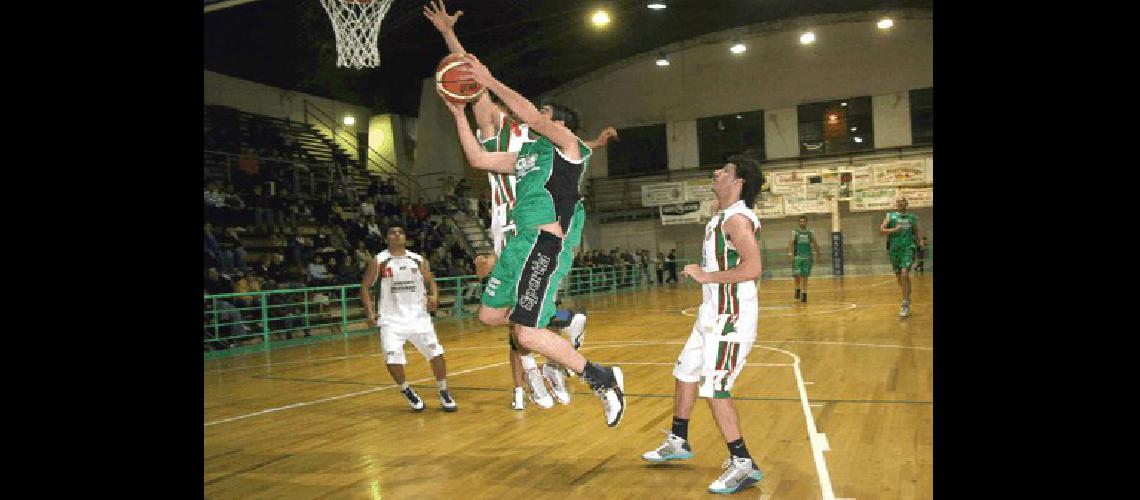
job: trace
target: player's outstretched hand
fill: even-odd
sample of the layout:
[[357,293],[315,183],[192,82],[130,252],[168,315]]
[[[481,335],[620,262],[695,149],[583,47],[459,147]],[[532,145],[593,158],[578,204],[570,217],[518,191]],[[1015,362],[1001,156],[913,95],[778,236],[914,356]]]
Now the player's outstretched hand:
[[495,80],[488,68],[480,62],[478,58],[472,54],[468,53],[463,55],[464,60],[470,64],[465,68],[461,67],[462,70],[461,77],[468,76],[486,87],[490,85]]
[[489,275],[497,260],[496,255],[480,255],[475,258],[475,275],[481,279]]
[[683,268],[682,275],[687,276],[694,280],[695,282],[703,284],[705,282],[707,274],[701,268],[699,264],[692,263],[687,265]]
[[458,11],[453,15],[448,16],[446,9],[442,0],[437,1],[433,1],[424,6],[423,10],[424,14],[429,20],[441,33],[452,30],[458,19],[464,12]]

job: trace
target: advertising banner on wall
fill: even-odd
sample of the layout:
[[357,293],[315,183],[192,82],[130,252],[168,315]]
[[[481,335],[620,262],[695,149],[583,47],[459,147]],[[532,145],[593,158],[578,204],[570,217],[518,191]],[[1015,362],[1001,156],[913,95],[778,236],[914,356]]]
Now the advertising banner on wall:
[[708,201],[717,199],[713,190],[713,179],[691,179],[684,182],[685,186],[685,197],[684,201]]
[[806,176],[804,195],[807,198],[817,198],[827,196],[834,196],[838,195],[841,187],[841,174],[837,171],[831,171],[825,170],[818,173],[818,174]]
[[774,219],[784,217],[784,212],[783,195],[769,194],[761,197],[755,202],[754,211],[759,219]]
[[926,177],[926,159],[917,160],[901,160],[889,163],[883,163],[872,165],[875,185],[881,187],[911,185],[922,185],[927,183]]
[[899,188],[898,195],[906,198],[908,203],[908,208],[933,207],[933,188]]
[[[797,170],[785,170],[770,173],[767,177],[767,181],[773,194],[802,194],[804,189],[805,175],[809,171]],[[814,171],[809,173],[815,173]]]
[[866,189],[854,190],[850,201],[849,208],[852,211],[891,210],[896,207],[895,201],[898,194],[898,189],[891,187],[881,187]]
[[660,216],[663,225],[698,223],[700,222],[701,202],[686,202],[672,205],[664,205],[659,207]]
[[812,213],[830,213],[830,203],[825,197],[817,197],[809,198],[805,196],[797,195],[786,195],[784,198],[784,211],[785,215],[796,215]]
[[643,206],[658,206],[678,204],[684,202],[685,187],[685,183],[681,182],[670,182],[657,184],[645,185],[641,186],[642,194],[642,202]]
[[864,189],[873,187],[874,183],[873,176],[873,169],[869,166],[857,166],[844,170],[851,172],[852,177],[851,184],[851,189]]

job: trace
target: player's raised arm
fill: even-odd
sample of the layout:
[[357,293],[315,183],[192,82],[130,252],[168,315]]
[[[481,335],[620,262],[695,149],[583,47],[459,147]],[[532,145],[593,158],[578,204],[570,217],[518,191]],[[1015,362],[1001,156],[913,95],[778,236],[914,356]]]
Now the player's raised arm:
[[488,152],[481,147],[471,129],[464,111],[465,105],[452,102],[441,96],[445,104],[452,113],[455,119],[459,139],[462,148],[470,164],[473,168],[510,174],[515,174],[515,164],[518,154],[510,152]]
[[[454,27],[459,17],[463,15],[463,11],[458,11],[449,16],[442,0],[441,0],[437,2],[433,1],[424,6],[423,12],[425,16],[442,35],[451,54],[460,55],[467,53],[454,32]],[[497,133],[497,125],[499,110],[496,106],[484,92],[475,102],[473,109],[477,125],[482,135],[489,138]]]
[[374,302],[372,296],[371,289],[375,284],[379,273],[376,261],[373,258],[368,265],[361,283],[361,298],[364,309],[369,322],[369,326],[376,326],[377,317],[373,305]]
[[601,132],[597,138],[591,141],[585,141],[585,144],[591,149],[596,149],[605,146],[610,138],[618,139],[617,130],[612,127],[607,127]]
[[728,270],[712,272],[703,271],[698,264],[690,264],[685,267],[684,274],[688,275],[699,283],[735,283],[754,280],[760,276],[762,269],[759,250],[751,221],[744,216],[738,214],[732,216],[724,223],[725,231],[739,254],[740,260],[738,265]]
[[549,138],[553,144],[557,146],[566,158],[573,161],[578,161],[581,157],[578,147],[578,137],[566,127],[555,122],[545,116],[527,99],[497,80],[481,62],[474,55],[468,54],[464,58],[471,65],[465,68],[471,77],[501,98],[504,103],[522,122],[527,124],[530,129]]

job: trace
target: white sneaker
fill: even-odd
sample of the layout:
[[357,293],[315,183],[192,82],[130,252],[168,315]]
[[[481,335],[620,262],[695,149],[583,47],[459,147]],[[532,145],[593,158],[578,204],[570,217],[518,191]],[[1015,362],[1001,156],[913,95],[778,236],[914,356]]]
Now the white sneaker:
[[545,362],[542,367],[542,372],[545,378],[549,381],[552,392],[556,400],[560,403],[566,405],[570,403],[570,395],[566,387],[565,380],[565,373],[561,366],[555,363],[549,362]]
[[408,401],[411,408],[415,411],[422,411],[425,406],[424,402],[410,385],[408,388],[402,391],[402,392]]
[[754,465],[752,460],[748,458],[732,457],[721,466],[727,470],[709,486],[709,491],[713,493],[728,494],[739,492],[743,489],[756,483],[762,479],[762,473]]
[[585,326],[587,318],[586,314],[579,312],[580,313],[575,313],[565,330],[568,334],[571,342],[575,350],[579,350],[582,344],[585,332]]
[[665,442],[656,449],[642,454],[642,458],[648,461],[658,463],[665,462],[671,460],[681,460],[691,458],[693,455],[691,448],[686,440],[675,435],[668,431],[664,431],[667,435]]
[[899,315],[899,316],[904,318],[909,316],[909,304],[904,302],[902,305]]
[[624,381],[621,369],[617,367],[606,368],[610,370],[615,382],[613,387],[606,387],[593,381],[587,381],[598,397],[602,399],[604,414],[608,427],[614,427],[619,424],[624,414],[625,405],[624,390]]
[[524,393],[523,389],[520,387],[515,387],[513,392],[513,396],[511,406],[512,410],[522,410],[525,408]]
[[439,393],[442,409],[447,412],[453,412],[457,411],[458,407],[457,403],[453,400],[448,390],[440,390]]
[[540,374],[538,369],[525,370],[524,377],[530,393],[530,399],[536,404],[542,408],[547,409],[553,407],[554,403],[553,399],[546,387],[542,374]]

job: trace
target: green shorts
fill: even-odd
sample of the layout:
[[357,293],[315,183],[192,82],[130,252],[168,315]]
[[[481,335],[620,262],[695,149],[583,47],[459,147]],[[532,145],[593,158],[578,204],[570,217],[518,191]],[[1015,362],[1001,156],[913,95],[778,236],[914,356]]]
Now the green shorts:
[[494,308],[512,308],[509,320],[514,323],[535,328],[545,328],[556,311],[555,296],[563,278],[570,272],[575,247],[570,243],[580,242],[584,216],[576,214],[568,229],[565,241],[550,233],[530,229],[519,232],[509,240],[488,278],[482,297],[482,305]]
[[810,276],[813,263],[813,259],[811,257],[801,256],[794,256],[793,272],[793,276],[797,276],[806,277]]
[[889,251],[891,264],[894,272],[897,273],[904,269],[909,271],[912,267],[914,263],[914,256],[915,248],[911,246],[902,246],[904,247],[892,248]]

